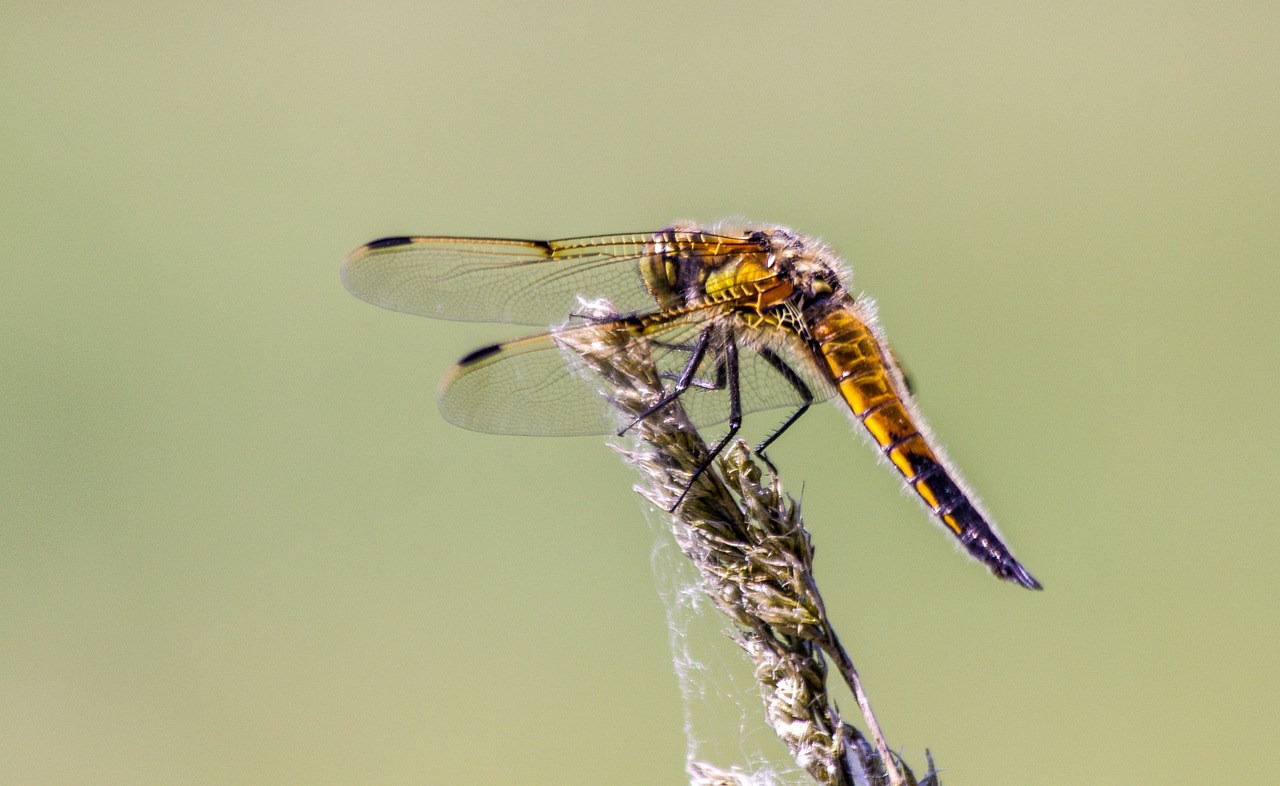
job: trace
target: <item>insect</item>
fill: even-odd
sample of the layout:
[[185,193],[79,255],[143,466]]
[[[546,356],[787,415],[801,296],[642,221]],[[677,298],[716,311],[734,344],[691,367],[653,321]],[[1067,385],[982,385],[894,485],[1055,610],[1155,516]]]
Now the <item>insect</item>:
[[578,319],[551,331],[484,347],[464,356],[442,381],[439,405],[447,420],[470,429],[490,433],[554,435],[602,434],[617,430],[603,418],[600,396],[569,369],[556,341],[575,331],[609,328],[649,339],[671,389],[648,410],[651,415],[678,398],[698,426],[728,421],[728,432],[712,451],[713,457],[737,434],[745,412],[790,405],[792,412],[756,450],[759,455],[814,403],[836,396],[943,528],[997,576],[1033,590],[1042,586],[1010,553],[987,515],[931,435],[867,298],[851,294],[850,268],[825,244],[780,226],[719,224],[708,227],[683,221],[656,232],[547,241],[425,236],[383,237],[352,251],[342,267],[343,284],[357,297],[384,308],[443,319],[546,325],[564,321],[585,297],[606,297],[617,313],[607,318]]

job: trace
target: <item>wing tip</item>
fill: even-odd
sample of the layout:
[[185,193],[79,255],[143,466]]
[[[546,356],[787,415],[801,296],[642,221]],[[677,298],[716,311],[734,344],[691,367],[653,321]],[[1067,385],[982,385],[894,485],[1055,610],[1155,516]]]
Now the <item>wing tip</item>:
[[389,236],[380,238],[367,243],[358,250],[375,250],[394,247],[411,244],[416,241],[413,236],[405,236]]
[[502,348],[502,344],[493,344],[479,348],[468,353],[457,362],[457,367],[464,367],[475,363],[499,352]]
[[348,254],[342,264],[340,271],[341,280],[348,291],[366,301],[379,305],[383,305],[376,295],[365,290],[365,283],[361,279],[361,275],[364,270],[363,264],[372,252],[409,245],[418,241],[417,237],[400,235],[379,238],[358,247]]
[[371,252],[391,248],[413,244],[418,240],[412,236],[388,236],[371,241],[358,247],[349,253],[343,263],[344,272],[357,261],[366,256]]

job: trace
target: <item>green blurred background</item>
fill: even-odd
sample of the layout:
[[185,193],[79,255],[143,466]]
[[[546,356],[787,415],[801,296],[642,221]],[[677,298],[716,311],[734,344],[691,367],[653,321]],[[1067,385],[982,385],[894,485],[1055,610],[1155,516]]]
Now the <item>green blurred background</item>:
[[286,4],[184,8],[10,2],[0,62],[0,782],[17,784],[684,783],[681,709],[650,565],[652,537],[626,471],[598,439],[540,440],[473,435],[443,423],[432,401],[438,378],[462,352],[522,329],[435,322],[377,310],[347,295],[337,277],[343,255],[374,236],[407,232],[549,237],[660,228],[672,219],[742,215],[820,235],[845,253],[918,381],[924,411],[1046,592],[1004,586],[958,555],[831,406],[807,418],[771,452],[791,490],[803,493],[826,600],[863,674],[891,743],[921,767],[929,746],[950,785],[1271,782],[1277,769],[1277,531],[1280,233],[1280,11],[1274,4],[820,4]]

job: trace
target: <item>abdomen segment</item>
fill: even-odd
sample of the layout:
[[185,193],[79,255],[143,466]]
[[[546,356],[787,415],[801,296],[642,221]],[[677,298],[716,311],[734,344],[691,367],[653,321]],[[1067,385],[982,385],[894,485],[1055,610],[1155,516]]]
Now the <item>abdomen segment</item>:
[[903,381],[869,324],[856,313],[854,305],[829,311],[810,326],[828,372],[839,393],[882,452],[897,469],[937,519],[974,557],[986,565],[997,576],[1034,590],[1042,587],[1014,557],[963,487],[955,470],[932,448],[922,430],[925,426],[912,406]]

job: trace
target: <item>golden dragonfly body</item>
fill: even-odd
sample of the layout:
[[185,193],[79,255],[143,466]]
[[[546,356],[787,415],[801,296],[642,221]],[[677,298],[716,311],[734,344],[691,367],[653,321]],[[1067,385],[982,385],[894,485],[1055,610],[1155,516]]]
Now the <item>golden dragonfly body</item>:
[[599,396],[567,369],[557,340],[576,330],[598,330],[602,324],[649,339],[673,389],[649,411],[654,412],[678,398],[698,426],[729,420],[730,430],[712,454],[727,445],[746,411],[790,405],[793,413],[756,449],[760,453],[813,403],[836,395],[938,522],[973,556],[999,577],[1034,590],[1042,587],[1006,548],[988,516],[930,434],[876,318],[871,300],[852,294],[849,268],[827,245],[779,226],[676,223],[658,232],[542,241],[444,237],[392,237],[374,241],[353,251],[343,266],[343,282],[357,297],[386,308],[439,318],[546,325],[566,319],[587,298],[607,297],[614,315],[577,321],[539,334],[482,348],[465,356],[441,383],[440,408],[448,420],[468,428],[493,433],[566,435],[608,433]]

